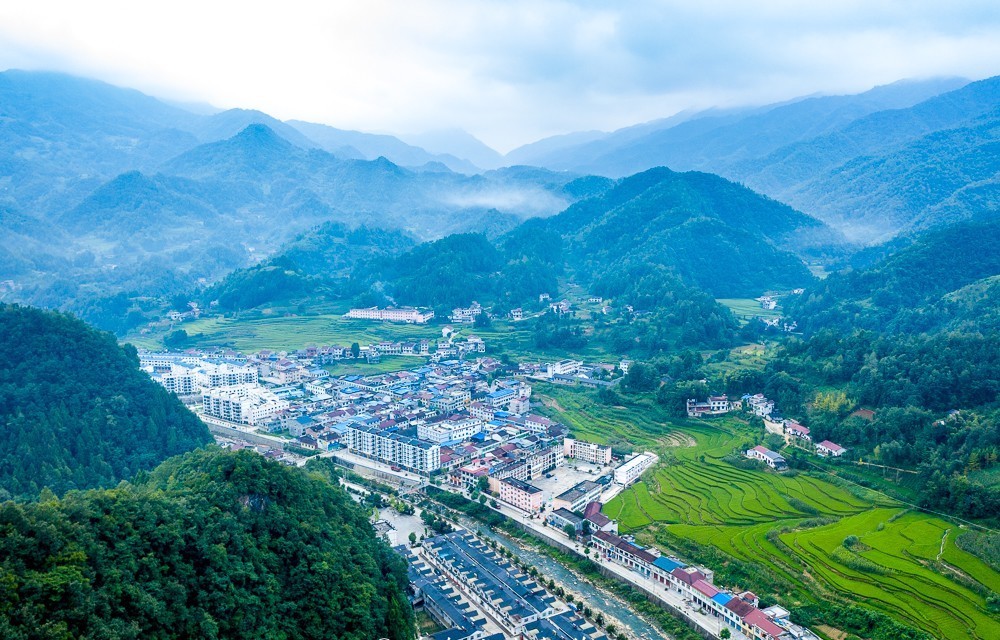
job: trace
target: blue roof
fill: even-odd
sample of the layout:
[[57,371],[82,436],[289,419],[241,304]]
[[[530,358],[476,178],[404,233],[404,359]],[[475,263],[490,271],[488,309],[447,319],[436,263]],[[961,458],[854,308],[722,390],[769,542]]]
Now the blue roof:
[[309,416],[301,416],[296,418],[296,422],[300,424],[305,425],[314,423],[313,417]]
[[721,592],[713,596],[712,600],[723,606],[725,606],[735,596],[725,593]]
[[663,570],[668,573],[672,572],[676,568],[684,567],[686,565],[666,557],[661,556],[654,560],[653,565]]

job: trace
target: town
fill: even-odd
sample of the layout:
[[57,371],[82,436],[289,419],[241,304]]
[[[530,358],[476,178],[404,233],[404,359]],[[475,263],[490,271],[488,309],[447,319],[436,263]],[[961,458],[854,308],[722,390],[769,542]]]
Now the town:
[[[171,353],[139,352],[140,364],[155,380],[190,405],[227,449],[249,448],[288,464],[303,464],[312,456],[330,457],[359,476],[414,492],[432,486],[473,498],[512,519],[538,538],[599,563],[709,637],[783,640],[816,638],[810,631],[791,622],[780,605],[761,609],[754,593],[730,591],[713,583],[714,572],[618,535],[618,524],[602,513],[602,507],[660,461],[651,451],[614,452],[610,446],[574,438],[567,427],[532,411],[532,382],[612,387],[620,378],[606,379],[607,367],[569,359],[547,363],[506,364],[485,355],[485,343],[473,335],[459,341],[447,327],[441,341],[310,347],[294,352],[261,351],[248,355],[225,349]],[[565,638],[599,640],[604,635],[570,608],[555,606],[553,598],[489,552],[470,530],[427,538],[417,547],[401,545],[390,517],[379,522],[379,531],[409,559],[413,602],[446,629],[435,638]],[[808,441],[808,428],[772,417],[773,403],[758,394],[731,403],[725,395],[687,401],[687,413],[697,417],[719,415],[739,408],[758,415],[797,439]],[[344,360],[375,361],[388,354],[414,357],[414,368],[369,375],[331,375],[328,366]],[[781,456],[759,446],[745,453],[778,471],[785,467]],[[816,449],[835,456],[844,451],[832,443],[821,443]],[[630,363],[624,360],[611,368],[627,371]]]

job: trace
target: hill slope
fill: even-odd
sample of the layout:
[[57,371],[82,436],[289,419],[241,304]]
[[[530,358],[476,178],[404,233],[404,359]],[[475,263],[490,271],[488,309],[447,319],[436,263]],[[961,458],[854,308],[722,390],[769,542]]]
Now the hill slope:
[[4,497],[32,497],[46,485],[57,492],[99,486],[111,486],[141,470],[149,470],[168,457],[211,442],[207,428],[175,398],[140,372],[134,348],[118,346],[111,335],[98,332],[69,316],[5,304],[0,307],[0,431],[0,488]]
[[229,454],[216,451],[200,451],[169,460],[149,474],[115,488],[71,494],[62,500],[23,505],[12,503],[0,504],[0,570],[5,586],[0,592],[0,636],[14,640],[33,638],[263,638],[363,640],[382,637],[405,640],[414,638],[413,614],[406,599],[406,564],[376,536],[363,510],[325,478],[269,462],[254,453]]

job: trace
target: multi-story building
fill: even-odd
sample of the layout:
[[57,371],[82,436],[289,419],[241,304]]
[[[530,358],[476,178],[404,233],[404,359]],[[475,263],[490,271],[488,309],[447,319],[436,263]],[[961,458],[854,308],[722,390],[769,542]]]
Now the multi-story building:
[[408,307],[389,307],[382,309],[375,307],[365,308],[352,309],[344,316],[350,318],[383,321],[413,323],[421,324],[426,323],[435,316],[433,310]]
[[440,468],[441,448],[439,444],[401,435],[393,430],[380,430],[375,427],[353,423],[347,426],[344,436],[344,443],[351,452],[425,475]]
[[542,490],[526,482],[511,478],[502,480],[499,484],[499,494],[500,500],[528,513],[536,513],[541,509],[543,498]]
[[289,402],[280,399],[272,392],[258,385],[248,384],[218,387],[204,390],[202,396],[203,411],[206,415],[230,422],[255,426],[264,424],[279,412],[289,408]]
[[616,483],[626,487],[638,480],[642,473],[658,461],[658,456],[648,451],[640,454],[636,454],[614,470],[614,480]]
[[219,364],[207,363],[199,371],[199,382],[203,388],[211,388],[225,386],[233,386],[243,384],[258,384],[258,368],[250,366],[241,366],[224,363]]
[[612,455],[612,451],[610,446],[597,444],[571,438],[565,438],[563,451],[565,457],[602,465],[607,465],[611,463]]
[[562,508],[571,511],[580,511],[589,503],[598,499],[603,492],[605,487],[598,483],[585,479],[570,489],[553,498],[552,504],[554,510]]
[[688,399],[686,407],[689,417],[700,417],[704,415],[719,415],[727,413],[731,408],[731,404],[726,395],[719,396],[711,396],[704,402],[693,399]]
[[567,359],[554,363],[547,364],[547,373],[549,377],[556,375],[573,375],[578,373],[583,364],[581,361]]
[[420,424],[417,428],[417,435],[419,439],[438,443],[461,441],[469,438],[479,433],[482,429],[482,421],[477,418],[466,418],[455,420],[447,420],[439,422]]
[[161,365],[154,367],[153,379],[157,381],[169,391],[181,395],[189,395],[198,393],[200,389],[197,370],[191,365],[172,363],[166,366]]

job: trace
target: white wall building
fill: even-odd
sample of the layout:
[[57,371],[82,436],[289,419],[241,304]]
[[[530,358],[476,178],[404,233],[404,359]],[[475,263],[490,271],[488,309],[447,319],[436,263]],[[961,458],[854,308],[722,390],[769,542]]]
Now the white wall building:
[[389,307],[382,309],[375,307],[352,309],[344,316],[350,318],[382,321],[424,324],[434,317],[434,311],[427,309],[421,309],[410,307]]
[[624,487],[626,487],[638,480],[642,473],[658,461],[658,456],[650,451],[635,455],[614,470],[614,481]]
[[360,455],[403,468],[418,473],[426,475],[440,467],[440,444],[404,436],[394,432],[356,424],[351,424],[346,430],[343,440],[349,450]]
[[564,438],[564,456],[566,457],[602,465],[611,464],[612,454],[611,446],[597,444],[571,438]]
[[417,425],[417,434],[419,439],[439,443],[467,440],[482,430],[482,421],[477,418],[466,418],[459,420],[450,420],[434,423]]
[[238,385],[212,388],[203,391],[202,397],[204,414],[231,422],[255,426],[266,422],[277,413],[288,408],[290,403],[280,399],[272,392],[259,385],[244,384]]

